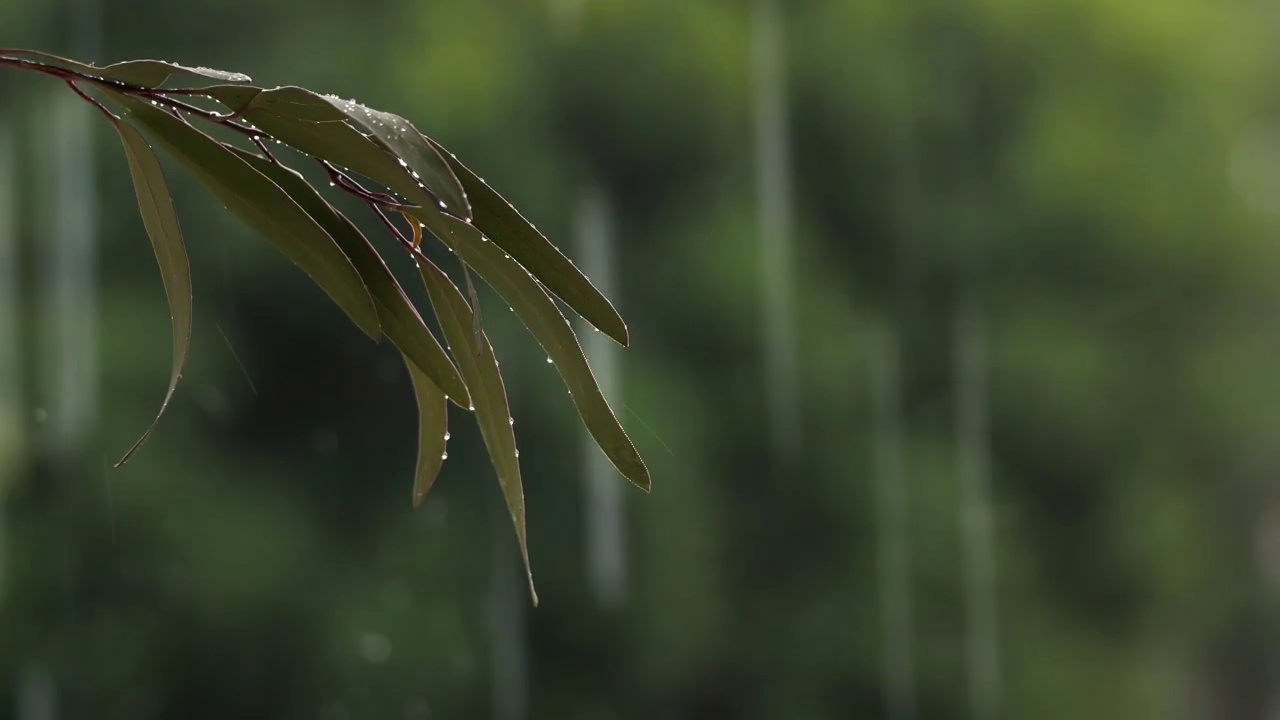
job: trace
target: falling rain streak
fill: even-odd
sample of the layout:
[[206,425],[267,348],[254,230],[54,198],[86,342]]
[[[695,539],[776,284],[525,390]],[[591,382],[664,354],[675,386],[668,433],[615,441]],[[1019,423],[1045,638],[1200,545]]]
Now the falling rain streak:
[[[583,435],[583,456],[587,502],[586,523],[586,563],[588,580],[597,603],[604,608],[619,608],[626,600],[628,575],[626,546],[625,483],[590,436]],[[574,218],[575,245],[586,275],[594,279],[597,286],[606,297],[617,297],[616,267],[614,260],[614,233],[609,200],[599,186],[590,186],[580,194]],[[606,399],[617,408],[620,400],[618,347],[602,333],[591,331],[585,323],[579,323],[585,354]]]
[[753,85],[755,96],[758,213],[763,284],[763,334],[770,430],[775,452],[782,458],[793,459],[799,455],[801,442],[794,319],[792,197],[785,50],[785,29],[778,0],[755,0],[753,52],[754,60]]

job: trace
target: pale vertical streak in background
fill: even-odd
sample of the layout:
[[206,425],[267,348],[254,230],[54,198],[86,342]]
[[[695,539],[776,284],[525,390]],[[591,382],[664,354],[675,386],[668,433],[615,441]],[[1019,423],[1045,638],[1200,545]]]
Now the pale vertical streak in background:
[[17,207],[13,149],[15,145],[10,127],[0,119],[0,606],[4,602],[6,582],[8,548],[5,521],[5,490],[17,479],[12,476],[18,450],[22,445],[22,418],[20,408],[20,385],[18,339]]
[[50,335],[45,337],[43,369],[52,376],[45,377],[48,419],[46,440],[54,456],[72,464],[85,445],[87,432],[95,418],[98,404],[96,274],[97,190],[90,125],[92,108],[61,87],[53,97],[48,147],[53,186],[42,209],[49,234],[42,260],[44,281],[42,306],[48,314]]
[[530,600],[525,584],[517,580],[524,574],[518,569],[511,529],[510,517],[503,503],[499,500],[492,504],[489,515],[491,556],[490,612],[493,672],[492,696],[493,716],[495,720],[522,720],[528,716],[528,681],[526,635],[527,627],[526,608]]
[[[95,110],[65,88],[55,88],[35,137],[48,139],[36,147],[47,170],[39,184],[41,201],[36,208],[41,236],[39,260],[41,266],[37,316],[43,333],[40,341],[37,392],[45,406],[36,410],[42,451],[51,462],[56,502],[65,503],[83,488],[74,485],[86,482],[87,452],[98,409],[97,264],[98,191],[91,131]],[[39,657],[27,659],[17,680],[17,720],[53,720],[57,717],[58,680]],[[100,0],[66,0],[73,52],[92,61],[100,54],[102,26]],[[71,597],[70,538],[60,537],[64,591]]]
[[753,85],[755,101],[758,211],[763,289],[763,334],[770,430],[775,452],[781,457],[794,460],[799,455],[802,439],[799,414],[795,328],[794,323],[793,197],[786,71],[785,27],[778,0],[755,0],[753,17]]
[[908,510],[908,486],[906,476],[899,339],[896,329],[885,329],[880,332],[872,348],[871,389],[874,403],[876,518],[883,657],[885,705],[890,720],[913,720],[916,716],[916,677],[914,656],[913,597],[911,582]]
[[988,392],[986,375],[985,330],[981,312],[973,298],[966,296],[958,307],[955,325],[956,349],[958,468],[960,487],[960,514],[966,596],[968,634],[967,645],[971,716],[976,720],[989,720],[999,716],[1001,688],[999,660],[994,539],[991,508]]
[[57,706],[55,686],[52,676],[45,667],[37,663],[27,663],[20,671],[17,694],[15,700],[15,720],[54,720],[57,716]]
[[[599,606],[614,609],[625,603],[627,588],[625,482],[588,434],[584,435],[583,454],[587,500],[586,527],[586,560],[590,585]],[[590,186],[580,196],[574,218],[575,246],[585,274],[590,277],[605,296],[616,300],[616,266],[614,260],[614,231],[609,200],[598,186]],[[579,336],[583,338],[584,351],[605,397],[617,409],[620,400],[618,348],[612,340],[590,328],[585,322],[579,322]]]

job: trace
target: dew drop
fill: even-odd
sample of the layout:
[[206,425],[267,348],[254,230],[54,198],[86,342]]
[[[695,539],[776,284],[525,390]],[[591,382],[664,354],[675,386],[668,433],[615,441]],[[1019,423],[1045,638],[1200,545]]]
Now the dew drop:
[[546,360],[548,364],[553,364],[553,360],[549,355]]
[[470,411],[475,411],[475,407],[474,405],[470,405],[468,409]]
[[448,458],[448,454],[447,451],[443,453],[442,454],[441,459],[444,460]]
[[514,425],[514,419],[513,417],[509,417],[509,425],[512,426]]
[[443,440],[447,441],[451,438],[451,434],[449,432],[445,432]]

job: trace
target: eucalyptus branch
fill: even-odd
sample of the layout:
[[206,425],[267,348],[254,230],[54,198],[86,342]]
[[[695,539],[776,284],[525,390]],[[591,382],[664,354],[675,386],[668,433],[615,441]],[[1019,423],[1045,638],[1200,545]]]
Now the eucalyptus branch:
[[5,65],[40,72],[64,79],[79,80],[112,87],[119,90],[132,91],[144,90],[146,89],[118,81],[108,79],[79,71],[29,59],[5,56],[5,53],[20,52],[14,49],[0,48],[0,65]]
[[[294,86],[266,92],[241,73],[153,60],[135,60],[101,67],[33,50],[0,48],[0,65],[56,77],[113,123],[125,150],[143,223],[154,248],[170,309],[173,358],[168,390],[152,423],[116,466],[125,463],[151,434],[171,400],[186,363],[192,330],[190,262],[177,212],[156,148],[162,147],[199,180],[233,213],[307,273],[360,329],[375,340],[386,336],[403,351],[406,363],[414,369],[421,428],[444,429],[449,401],[475,413],[511,513],[535,604],[525,536],[525,514],[512,420],[499,368],[482,333],[480,304],[467,262],[460,256],[466,293],[431,261],[421,242],[427,230],[414,213],[438,210],[407,203],[392,193],[410,172],[457,224],[432,225],[439,240],[455,252],[488,265],[484,279],[503,297],[553,358],[592,436],[625,477],[648,492],[649,473],[601,392],[553,295],[624,346],[629,339],[625,324],[609,302],[561,253],[503,198],[436,142],[414,130],[407,119]],[[293,148],[321,163],[333,186],[363,201],[417,263],[448,346],[458,350],[451,360],[423,322],[374,246],[357,237],[328,232],[344,219],[305,178],[293,172],[268,146],[278,131]],[[420,432],[413,498],[419,504],[439,473],[447,432]],[[242,150],[202,132],[194,117],[248,137],[262,155],[240,156]],[[270,112],[278,130],[262,132],[245,119],[250,106],[261,107],[274,97]],[[335,110],[353,133],[316,133],[314,117],[332,117]],[[207,87],[159,88],[178,73],[195,77]],[[208,110],[193,103],[198,99],[223,99],[227,112]],[[235,84],[222,93],[200,78]],[[127,124],[109,109],[116,102],[127,112]],[[407,233],[391,215],[398,211],[410,225]],[[369,151],[388,154],[394,163]]]

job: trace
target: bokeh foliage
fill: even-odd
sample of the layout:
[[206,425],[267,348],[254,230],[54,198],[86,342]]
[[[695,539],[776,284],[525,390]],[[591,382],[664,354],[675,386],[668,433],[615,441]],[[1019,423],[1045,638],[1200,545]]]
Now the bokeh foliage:
[[[104,12],[104,58],[157,57],[246,70],[267,84],[295,83],[412,117],[522,208],[550,238],[571,237],[570,211],[583,185],[605,188],[618,214],[620,309],[630,322],[622,418],[662,483],[632,507],[632,594],[622,612],[598,609],[584,582],[580,437],[555,372],[508,312],[486,312],[516,417],[543,606],[526,614],[531,717],[840,717],[880,715],[882,675],[869,359],[879,327],[896,326],[902,339],[921,716],[967,716],[952,362],[956,298],[972,292],[987,315],[1001,648],[1008,717],[1163,718],[1190,706],[1206,717],[1257,718],[1274,707],[1276,601],[1276,334],[1269,325],[1278,292],[1273,62],[1267,37],[1275,11],[1255,3],[1190,1],[787,2],[786,7],[795,171],[803,455],[770,456],[760,342],[748,10],[743,4],[592,0],[574,3],[259,2],[174,4],[139,0]],[[10,678],[33,657],[53,667],[71,716],[411,717],[470,717],[491,709],[493,573],[518,573],[510,542],[496,546],[494,496],[477,434],[463,430],[428,503],[410,512],[402,494],[414,463],[412,387],[394,350],[373,348],[313,289],[175,173],[175,194],[187,223],[198,310],[186,391],[144,455],[110,474],[97,446],[64,470],[33,419],[40,367],[20,408],[27,438],[6,505],[8,570],[0,607],[0,672]],[[125,184],[105,184],[101,292],[102,448],[117,448],[147,421],[169,350],[161,292]],[[29,45],[61,50],[56,7],[0,3],[0,19]],[[41,87],[0,85],[9,119],[26,133],[25,168],[40,164]],[[103,179],[126,172],[112,138],[99,134]],[[24,215],[24,259],[36,258],[40,230]],[[258,391],[251,390],[214,324],[225,329]],[[24,317],[33,317],[34,280],[24,285]]]

